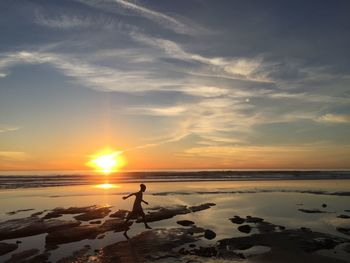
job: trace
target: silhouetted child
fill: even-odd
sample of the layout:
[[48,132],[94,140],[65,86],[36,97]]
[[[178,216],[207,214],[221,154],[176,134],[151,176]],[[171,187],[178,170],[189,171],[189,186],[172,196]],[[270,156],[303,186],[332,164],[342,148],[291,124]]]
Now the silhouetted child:
[[145,192],[146,188],[147,187],[143,184],[140,184],[140,191],[123,197],[124,200],[132,196],[133,195],[135,195],[135,199],[133,207],[133,209],[128,215],[126,219],[125,223],[128,223],[129,220],[133,218],[136,218],[136,220],[138,216],[142,216],[145,227],[145,228],[150,229],[152,228],[147,224],[145,216],[145,214],[141,205],[141,202],[143,202],[148,205],[148,202],[147,202],[142,199],[143,197],[143,192]]

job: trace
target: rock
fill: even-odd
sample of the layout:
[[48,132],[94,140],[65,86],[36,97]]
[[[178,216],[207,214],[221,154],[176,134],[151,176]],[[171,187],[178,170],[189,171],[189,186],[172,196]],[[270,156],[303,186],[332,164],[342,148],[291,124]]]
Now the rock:
[[300,211],[306,213],[331,213],[329,212],[317,209],[297,209]]
[[[147,222],[151,222],[158,221],[174,217],[175,216],[181,214],[186,214],[192,212],[185,206],[179,205],[177,206],[169,207],[163,208],[163,207],[156,211],[153,211],[146,214],[146,220]],[[141,222],[142,220],[141,221],[140,219],[135,222]]]
[[350,254],[350,243],[348,244],[344,247],[344,251]]
[[80,215],[73,217],[77,220],[83,221],[87,221],[104,218],[106,216],[111,212],[110,207],[100,207],[102,208],[97,208]]
[[247,216],[246,219],[246,223],[259,223],[264,221],[264,219],[257,217]]
[[350,216],[342,214],[338,216],[337,217],[337,218],[348,219],[350,219]]
[[4,255],[17,249],[18,247],[18,245],[16,244],[12,244],[1,242],[0,243],[0,256],[3,255]]
[[74,251],[72,255],[67,257],[65,257],[57,261],[56,263],[79,263],[92,262],[96,262],[94,261],[90,261],[90,255],[89,251],[90,249],[86,247],[85,247],[78,250]]
[[245,219],[240,217],[241,216],[234,216],[234,217],[229,219],[232,223],[239,224],[241,224],[245,222]]
[[118,218],[125,219],[127,214],[130,212],[127,210],[119,210],[111,214],[110,215],[111,218]]
[[323,203],[322,206],[324,208],[328,207],[327,206],[327,204]]
[[[257,222],[257,227],[260,233],[274,232],[278,226],[268,222],[259,222],[258,224]],[[284,227],[282,226],[281,226],[282,228]]]
[[261,246],[261,245],[270,247],[271,249],[265,253],[254,256],[254,262],[294,262],[294,258],[298,262],[320,262],[324,263],[333,262],[341,262],[336,259],[325,257],[314,252],[325,249],[331,249],[344,242],[350,241],[347,239],[312,231],[303,231],[299,229],[292,229],[279,232],[271,232],[251,235],[249,236],[229,238],[220,240],[219,239],[217,248],[219,256],[221,254],[224,260],[233,255],[230,251],[246,249],[256,246]]
[[177,221],[177,224],[184,226],[189,226],[194,224],[194,222],[189,220],[179,220],[181,221]]
[[251,231],[251,226],[247,225],[242,225],[238,227],[238,230],[241,232],[246,233],[250,233]]
[[189,247],[192,248],[196,247],[196,244],[189,244]]
[[[127,241],[121,241],[103,248],[101,250],[100,254],[95,257],[97,257],[96,262],[135,262],[135,255],[137,255],[137,262],[148,262],[152,261],[161,262],[177,262],[176,260],[179,254],[173,251],[174,248],[182,246],[188,243],[192,243],[198,241],[200,237],[196,237],[189,234],[191,232],[204,233],[203,229],[196,227],[190,228],[182,228],[160,229],[155,229],[143,232],[140,234],[131,238]],[[132,253],[130,253],[130,244],[132,244]]]
[[45,210],[43,211],[41,211],[31,214],[31,217],[35,217],[41,215],[45,212],[47,211]]
[[85,239],[94,239],[98,236],[108,231],[112,231],[118,232],[125,231],[133,223],[131,222],[126,223],[121,219],[111,219],[105,221],[102,225],[98,226],[99,225],[85,225],[68,228],[60,229],[56,231],[50,232],[46,237],[46,243],[48,248],[52,248],[59,244],[74,242],[79,241]]
[[[150,209],[152,210],[152,211],[146,214],[146,220],[147,222],[151,222],[158,221],[174,217],[174,216],[182,214],[188,214],[188,213],[201,211],[207,209],[211,208],[209,207],[216,205],[213,203],[207,203],[196,206],[187,207],[183,205],[172,206],[170,207],[159,207]],[[143,220],[139,219],[135,222],[140,222]]]
[[41,254],[33,257],[32,258],[27,260],[26,263],[49,263],[48,258],[49,260],[49,256],[50,254],[48,253],[43,253],[45,254]]
[[20,209],[22,210],[18,210],[5,213],[8,215],[14,215],[21,212],[32,211],[36,209]]
[[340,227],[335,228],[337,229],[337,231],[346,235],[350,235],[350,228]]
[[206,204],[202,204],[197,206],[192,206],[188,208],[193,212],[196,212],[208,209],[212,206],[214,206],[217,204],[213,203],[204,203]]
[[100,207],[94,206],[88,206],[84,207],[75,207],[63,208],[59,207],[54,209],[43,217],[43,219],[47,219],[56,218],[60,217],[65,214],[77,214],[86,213],[98,208]]
[[16,244],[21,244],[23,242],[19,240],[18,241],[17,239]]
[[101,224],[102,221],[101,220],[97,220],[95,221],[91,221],[90,224]]
[[110,220],[106,220],[100,227],[100,232],[102,233],[113,230],[115,232],[119,232],[124,231],[128,229],[128,227],[132,225],[132,222],[124,223],[126,222],[122,219],[108,219]]
[[62,214],[61,214],[54,212],[50,212],[46,214],[43,218],[44,219],[49,219],[58,218],[64,215]]
[[54,243],[54,245],[73,242],[78,241],[85,239],[95,239],[100,232],[99,231],[99,227],[94,225],[84,225],[82,226],[78,226],[55,231],[50,233],[46,236],[46,242],[48,246],[49,247],[51,247]]
[[205,229],[204,236],[205,238],[209,240],[211,240],[215,238],[216,237],[216,233],[214,231],[207,229],[206,231]]
[[29,236],[45,233],[52,231],[56,229],[77,226],[81,223],[77,221],[65,221],[54,219],[48,220],[44,220],[37,217],[28,217],[26,218],[14,219],[6,221],[0,223],[0,240],[24,237]]
[[8,260],[4,262],[7,263],[15,263],[24,262],[24,259],[26,259],[35,255],[39,253],[39,250],[37,249],[30,249],[28,250],[27,250],[11,255],[11,258]]
[[216,257],[218,253],[215,247],[210,247],[212,246],[206,247],[202,247],[201,245],[201,247],[189,250],[184,249],[184,248],[179,251],[180,254],[187,255],[196,255],[196,256],[209,258],[212,257]]

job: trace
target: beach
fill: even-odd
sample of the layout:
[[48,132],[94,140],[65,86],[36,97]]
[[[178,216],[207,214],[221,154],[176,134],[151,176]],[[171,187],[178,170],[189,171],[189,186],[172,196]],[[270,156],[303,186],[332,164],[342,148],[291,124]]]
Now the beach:
[[350,262],[349,248],[350,244],[350,180],[254,180],[246,181],[194,181],[148,182],[144,198],[150,205],[142,205],[152,230],[145,229],[143,223],[135,222],[130,225],[125,225],[124,220],[128,210],[132,208],[133,198],[123,201],[122,196],[139,190],[139,182],[125,183],[108,183],[49,187],[5,189],[1,190],[0,231],[1,254],[0,262],[296,262]]

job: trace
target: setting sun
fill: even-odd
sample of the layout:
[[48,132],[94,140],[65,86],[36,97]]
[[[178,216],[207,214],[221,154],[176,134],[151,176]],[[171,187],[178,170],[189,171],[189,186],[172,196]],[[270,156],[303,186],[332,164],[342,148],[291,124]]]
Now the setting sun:
[[87,164],[88,166],[93,167],[96,171],[105,173],[106,174],[117,171],[122,167],[125,165],[125,159],[122,155],[123,151],[117,151],[104,150],[104,151],[99,153],[92,156],[91,155],[91,159]]

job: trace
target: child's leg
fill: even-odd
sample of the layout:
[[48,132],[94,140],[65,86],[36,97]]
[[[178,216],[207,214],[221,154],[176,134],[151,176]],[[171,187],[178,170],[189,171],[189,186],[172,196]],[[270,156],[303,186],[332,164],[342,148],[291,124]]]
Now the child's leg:
[[149,229],[153,229],[147,224],[145,214],[142,210],[142,213],[141,213],[145,227],[145,228]]

